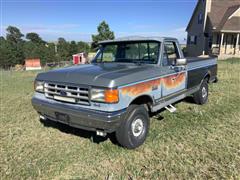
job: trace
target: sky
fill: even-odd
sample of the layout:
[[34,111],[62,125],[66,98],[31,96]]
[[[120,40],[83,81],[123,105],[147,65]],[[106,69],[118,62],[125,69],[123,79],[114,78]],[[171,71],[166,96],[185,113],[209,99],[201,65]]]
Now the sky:
[[84,1],[78,0],[0,0],[1,10],[1,35],[5,36],[6,34],[5,28],[10,25],[18,27],[24,35],[25,34],[31,32],[37,32],[45,41],[56,41],[60,36],[68,40],[84,41],[91,42],[91,35],[97,33],[97,27],[100,22],[104,20],[108,23],[110,27],[114,32],[116,37],[133,36],[169,36],[178,38],[181,43],[184,43],[186,38],[186,34],[185,30],[197,2],[197,0],[114,0],[82,0]]

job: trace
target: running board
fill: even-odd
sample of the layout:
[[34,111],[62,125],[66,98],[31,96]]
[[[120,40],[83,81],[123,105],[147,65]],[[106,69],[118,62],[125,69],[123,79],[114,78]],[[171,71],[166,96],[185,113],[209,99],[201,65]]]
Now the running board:
[[199,85],[195,87],[185,91],[185,92],[182,93],[176,96],[174,96],[167,99],[169,100],[167,100],[163,98],[161,99],[157,102],[156,102],[157,104],[153,106],[151,110],[152,112],[156,112],[161,109],[169,106],[169,105],[174,103],[185,98],[186,97],[194,93],[198,90],[199,90],[200,86]]
[[171,104],[167,106],[165,106],[165,110],[166,108],[169,112],[174,113],[177,109]]

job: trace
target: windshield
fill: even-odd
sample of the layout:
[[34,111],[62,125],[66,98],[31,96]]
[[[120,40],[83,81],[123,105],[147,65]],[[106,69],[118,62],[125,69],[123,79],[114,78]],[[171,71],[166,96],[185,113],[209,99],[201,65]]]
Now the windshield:
[[151,41],[149,42],[122,42],[107,44],[103,44],[93,62],[98,63],[105,62],[103,63],[112,62],[135,63],[141,63],[156,64],[158,61],[160,42]]

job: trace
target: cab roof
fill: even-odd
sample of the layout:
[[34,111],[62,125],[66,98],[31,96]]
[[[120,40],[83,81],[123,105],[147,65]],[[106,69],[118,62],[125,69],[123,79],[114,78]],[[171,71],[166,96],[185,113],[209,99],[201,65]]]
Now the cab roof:
[[154,41],[163,42],[165,40],[172,40],[176,41],[177,40],[176,38],[168,37],[161,37],[155,36],[151,37],[135,36],[129,36],[127,37],[123,37],[112,40],[110,40],[100,41],[99,44],[111,43],[118,42],[133,41]]

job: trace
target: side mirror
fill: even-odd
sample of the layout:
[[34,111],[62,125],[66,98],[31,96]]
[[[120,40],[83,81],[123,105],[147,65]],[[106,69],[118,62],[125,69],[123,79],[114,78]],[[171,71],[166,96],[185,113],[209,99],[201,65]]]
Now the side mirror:
[[182,58],[180,59],[176,59],[176,61],[175,65],[178,66],[183,66],[187,64],[187,62],[186,58]]

